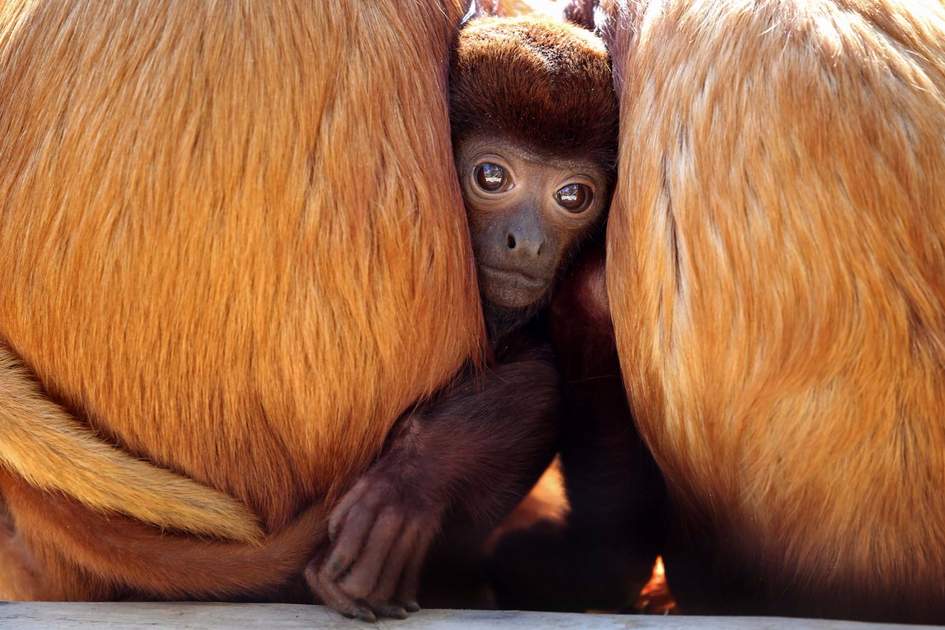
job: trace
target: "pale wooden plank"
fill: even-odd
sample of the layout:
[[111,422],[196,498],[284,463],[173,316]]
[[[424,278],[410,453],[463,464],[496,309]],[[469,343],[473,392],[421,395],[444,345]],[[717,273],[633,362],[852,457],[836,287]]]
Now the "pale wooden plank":
[[[108,630],[154,628],[185,628],[193,630],[218,630],[226,628],[241,628],[269,630],[367,628],[372,624],[347,620],[321,606],[194,603],[0,603],[0,628],[29,629],[81,630],[96,627]],[[924,626],[894,626],[837,621],[775,618],[609,615],[587,615],[493,611],[424,610],[404,621],[384,620],[374,626],[394,630],[495,630],[499,628],[557,630],[680,630],[684,629],[707,630],[864,630],[895,627],[907,630]]]

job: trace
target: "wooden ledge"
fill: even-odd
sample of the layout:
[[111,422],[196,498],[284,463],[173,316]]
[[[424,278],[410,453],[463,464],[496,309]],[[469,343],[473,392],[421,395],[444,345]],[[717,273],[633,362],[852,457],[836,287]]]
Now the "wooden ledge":
[[555,630],[615,630],[619,629],[662,630],[700,629],[705,630],[862,630],[897,627],[905,630],[930,626],[895,626],[826,620],[744,617],[704,617],[625,615],[591,615],[498,611],[426,610],[415,614],[405,621],[385,620],[372,624],[344,619],[332,611],[319,606],[246,604],[188,603],[0,603],[0,627],[21,630],[43,629],[74,630],[96,627],[105,629],[182,628],[205,630],[244,628],[270,630],[327,628],[368,628],[373,626],[394,630],[494,630],[501,628]]

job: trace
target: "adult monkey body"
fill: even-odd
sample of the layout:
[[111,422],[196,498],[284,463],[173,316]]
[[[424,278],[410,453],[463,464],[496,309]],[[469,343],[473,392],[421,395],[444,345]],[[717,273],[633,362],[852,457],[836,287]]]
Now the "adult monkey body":
[[[66,498],[42,493],[11,472],[0,473],[0,485],[18,535],[3,540],[0,595],[6,598],[108,598],[134,589],[159,596],[219,596],[274,587],[302,565],[323,532],[320,506],[331,506],[350,479],[372,460],[397,416],[413,401],[437,389],[480,345],[482,330],[463,210],[450,159],[445,83],[448,44],[462,11],[458,3],[430,3],[408,16],[396,2],[173,5],[19,2],[6,4],[0,15],[0,268],[0,337],[33,372],[42,389],[29,384],[19,366],[6,362],[4,375],[36,394],[37,414],[59,403],[123,449],[233,497],[257,513],[268,536],[258,548],[173,537],[124,519],[105,519]],[[220,525],[232,538],[253,538],[254,522],[236,508],[232,518],[250,523],[242,530]],[[47,462],[27,459],[14,467],[24,473]]]
[[620,358],[638,425],[666,477],[680,528],[667,553],[669,583],[686,611],[760,612],[945,622],[945,376],[945,9],[940,2],[880,1],[602,2],[621,103],[621,142],[618,181],[608,229],[607,282]]
[[[108,598],[132,589],[152,596],[225,596],[242,592],[259,596],[278,587],[300,569],[319,539],[325,513],[319,501],[290,523],[286,520],[265,523],[273,533],[257,547],[190,540],[185,537],[160,537],[145,526],[120,520],[105,520],[88,513],[72,500],[47,496],[11,476],[0,479],[5,496],[15,516],[16,526],[26,544],[10,539],[6,551],[5,597],[45,598]],[[541,159],[566,160],[565,166],[534,165],[534,156],[523,152],[524,144],[515,149],[500,149],[510,176],[514,175],[517,179],[507,193],[504,188],[484,191],[484,197],[508,197],[515,204],[521,205],[508,224],[501,238],[475,239],[480,245],[487,241],[498,243],[508,256],[496,258],[503,252],[480,249],[478,258],[506,267],[495,280],[494,267],[482,279],[490,304],[509,311],[513,318],[489,318],[500,327],[516,324],[513,320],[527,317],[527,313],[514,313],[525,305],[516,298],[527,294],[527,303],[538,302],[547,291],[561,262],[568,256],[574,245],[596,225],[608,199],[609,171],[613,160],[614,131],[616,126],[615,104],[605,55],[598,41],[595,48],[587,44],[594,39],[586,34],[578,37],[578,45],[562,58],[553,58],[555,64],[569,64],[566,69],[582,68],[585,62],[594,74],[588,79],[574,73],[561,77],[564,86],[549,86],[549,96],[557,91],[558,87],[574,88],[587,83],[590,89],[576,89],[577,99],[568,106],[552,97],[537,106],[547,108],[534,119],[541,123],[548,115],[569,121],[550,138],[543,138],[538,147],[546,150],[555,142],[550,154],[542,154]],[[488,394],[482,403],[496,408],[486,412],[491,423],[482,426],[469,425],[465,415],[470,412],[470,403],[464,401],[475,393],[466,383],[452,388],[431,407],[435,411],[412,414],[392,440],[394,443],[379,464],[384,471],[394,468],[389,476],[380,475],[382,481],[392,479],[404,486],[402,494],[406,495],[395,507],[421,508],[420,520],[435,520],[441,505],[425,506],[413,501],[409,491],[422,494],[430,489],[424,485],[429,479],[416,478],[417,488],[404,475],[417,465],[431,466],[437,480],[454,478],[461,485],[464,499],[481,495],[482,501],[467,507],[474,512],[479,509],[490,514],[471,514],[487,521],[499,517],[529,485],[520,480],[537,474],[549,456],[554,437],[554,427],[541,428],[536,432],[526,418],[553,421],[556,397],[547,395],[546,389],[536,389],[536,375],[549,371],[541,367],[548,362],[530,359],[499,367],[486,381],[496,381],[495,386],[487,386]],[[186,489],[195,494],[191,505],[173,506],[173,492],[166,498],[168,502],[152,509],[131,509],[133,506],[115,504],[114,499],[123,492],[121,487],[110,486],[113,495],[76,494],[76,498],[93,507],[119,509],[151,523],[167,525],[181,530],[216,533],[238,539],[253,536],[254,522],[216,497],[192,484]],[[54,427],[75,424],[66,415],[66,411],[45,398],[14,357],[8,360],[6,380],[17,385],[18,398],[14,401],[37,417],[49,422],[31,439],[57,440],[57,444],[68,444],[76,460],[82,462],[79,456],[85,450],[115,466],[125,466],[128,474],[141,474],[104,445],[89,444],[89,436],[82,435],[81,427],[66,427],[70,431],[46,432]],[[7,431],[2,436],[6,461],[29,481],[48,489],[57,479],[37,477],[34,469],[41,460],[14,456],[23,451],[21,442],[28,415],[10,414],[20,432]],[[497,440],[509,452],[490,448],[487,454],[495,460],[488,481],[477,474],[462,474],[463,459],[455,454],[466,454],[466,460],[479,460],[467,443],[451,444],[464,429],[470,444],[481,443],[483,446]],[[423,540],[436,530],[428,527],[422,530],[410,529],[415,523],[406,521],[407,530],[420,536],[401,538],[409,544],[396,548],[410,556],[415,579],[418,563],[423,560]],[[467,97],[481,99],[467,108],[478,119],[468,118],[460,126],[466,132],[482,130],[478,114],[497,105],[490,97],[483,101],[475,80],[467,86]],[[469,56],[478,65],[472,74],[490,81],[491,62],[495,60],[489,56],[490,43],[487,35],[480,46],[481,52]],[[548,42],[555,46],[570,38],[562,28],[545,31],[519,22],[511,30],[532,28],[529,34],[549,38]],[[406,456],[398,446],[403,443],[401,437],[419,430],[423,444],[442,442],[442,446],[430,451],[407,448]],[[357,614],[357,610],[340,604],[323,580],[315,580],[316,589],[327,601],[346,613]],[[264,484],[273,484],[266,492],[268,497],[287,493],[290,497],[297,488],[283,487],[284,481],[271,478],[260,480]],[[223,504],[216,512],[206,510],[207,523],[196,520],[193,507],[199,507],[201,499]],[[28,579],[33,563],[29,552],[53,556],[39,572],[39,579]],[[524,477],[517,471],[520,466],[506,465],[523,459],[522,468],[535,458],[521,451],[536,451],[540,464]],[[547,215],[543,220],[556,227],[534,242],[538,225],[533,214],[538,211]],[[581,181],[551,182],[579,164],[588,167],[578,174]],[[226,509],[232,510],[232,522],[213,531],[212,520]],[[493,177],[497,168],[492,168],[489,175],[479,172],[481,165],[471,164],[464,168],[470,178]],[[474,233],[495,236],[484,222],[481,208],[473,216],[479,217],[479,224],[474,225]],[[63,572],[54,554],[61,553],[65,562],[77,561],[81,568]],[[482,134],[467,143],[464,136],[461,141],[464,151],[484,147]],[[130,439],[115,428],[124,426],[120,421],[105,428],[119,441],[126,442]],[[397,614],[395,603],[374,602],[379,613]],[[452,416],[460,423],[442,435],[435,430]],[[227,252],[236,257],[253,249],[240,243],[243,232],[231,235],[240,245],[239,252]],[[497,485],[497,469],[502,467],[512,486]],[[515,120],[515,103],[504,103],[506,120]],[[19,411],[9,398],[0,405],[0,410]],[[544,57],[538,60],[538,67],[532,73],[548,73]],[[59,490],[71,490],[82,482],[59,483]],[[391,592],[388,596],[397,596],[398,603],[410,604],[402,592]],[[159,264],[154,264],[158,281],[168,270]],[[339,478],[332,477],[329,482],[338,486],[345,483],[344,470]],[[167,481],[168,473],[151,473],[156,482]],[[160,491],[159,487],[142,488],[136,496]],[[469,461],[475,471],[488,465],[484,461]],[[212,486],[213,462],[207,462],[210,479],[201,479]],[[194,217],[186,217],[179,222],[186,231]],[[346,296],[357,302],[363,287]],[[496,212],[498,207],[488,199],[480,202]],[[252,505],[266,517],[269,506]],[[520,273],[533,276],[524,284],[518,279]],[[343,316],[357,316],[356,310],[352,314],[349,302]],[[181,466],[173,460],[160,462],[180,469]],[[501,336],[507,331],[493,327],[494,336]],[[540,195],[531,180],[541,181]],[[311,239],[316,245],[331,235]],[[325,304],[309,305],[317,313]],[[587,136],[589,130],[598,128],[598,135]],[[260,497],[239,497],[251,503]],[[522,355],[511,349],[504,354],[512,356]],[[352,577],[357,578],[362,573],[352,568]],[[502,92],[502,83],[489,87]],[[429,423],[438,416],[448,416],[441,421]],[[58,544],[51,550],[48,541],[55,540]],[[541,279],[540,291],[535,290],[536,280]],[[229,297],[238,300],[241,297],[238,291]],[[448,492],[455,493],[459,487],[449,486]],[[523,129],[515,129],[520,134],[516,139],[521,142]],[[341,586],[350,586],[350,579],[343,580]],[[171,399],[180,394],[172,392],[166,394]],[[320,565],[317,557],[313,564],[316,570]],[[528,67],[536,68],[534,61],[525,64]],[[511,139],[506,129],[504,143]],[[508,45],[510,40],[500,37],[498,39]],[[462,159],[473,159],[473,151]],[[509,270],[508,263],[521,269]],[[551,199],[555,211],[547,208]],[[339,158],[343,167],[346,153]],[[228,172],[210,173],[218,177]],[[480,159],[483,164],[498,165]],[[151,459],[159,459],[144,450]],[[235,525],[245,522],[242,530]],[[69,398],[57,391],[59,398]],[[129,553],[124,549],[133,548],[136,551]],[[71,407],[82,409],[76,402]],[[45,385],[49,377],[40,379]],[[180,196],[179,186],[173,188]],[[339,210],[347,212],[345,204]]]

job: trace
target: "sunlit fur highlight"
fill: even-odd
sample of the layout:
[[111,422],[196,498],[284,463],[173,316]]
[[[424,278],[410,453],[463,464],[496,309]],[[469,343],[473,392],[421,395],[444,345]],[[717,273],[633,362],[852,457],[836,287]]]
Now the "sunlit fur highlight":
[[151,524],[249,542],[257,541],[262,535],[255,516],[234,499],[179,475],[155,467],[105,443],[63,409],[52,402],[32,383],[29,375],[9,352],[0,347],[0,462],[36,487],[73,496],[92,508],[107,512],[119,512]]
[[[26,551],[69,597],[83,597],[74,561],[84,570],[113,575],[104,547],[66,535],[72,518],[102,518],[79,509],[58,521],[23,481],[66,492],[83,504],[116,509],[160,524],[191,520],[187,514],[146,515],[167,508],[160,503],[133,508],[103,505],[103,494],[140,502],[143,489],[167,479],[169,470],[225,494],[216,533],[231,536],[248,509],[275,538],[307,504],[330,504],[375,456],[394,420],[414,401],[438,389],[468,357],[480,354],[482,324],[465,220],[451,157],[445,85],[449,46],[462,13],[458,2],[419,2],[408,11],[400,2],[160,3],[15,1],[0,9],[0,290],[0,338],[12,351],[4,377],[18,389],[0,391],[0,410],[19,419],[0,428],[4,464],[17,475],[4,475],[3,492]],[[103,461],[151,476],[122,495],[126,480],[101,474],[94,490],[81,479],[44,474],[50,449],[80,423],[125,452],[157,466],[147,469],[111,460],[116,451],[88,444],[89,463]],[[154,590],[153,578],[141,564],[117,582]],[[32,595],[12,580],[0,564],[0,594]],[[233,577],[230,593],[253,589],[262,579]],[[169,567],[161,580],[191,579],[183,562]],[[166,539],[153,527],[145,550],[154,555]],[[221,558],[211,544],[193,540],[195,552]],[[36,377],[35,385],[21,380],[20,361]],[[186,529],[210,532],[214,524],[207,522]]]
[[619,183],[610,217],[608,283],[624,374],[636,417],[693,532],[704,532],[718,552],[717,561],[767,589],[761,605],[768,611],[945,621],[945,320],[945,7],[938,1],[828,0],[610,1],[611,34],[622,107]]

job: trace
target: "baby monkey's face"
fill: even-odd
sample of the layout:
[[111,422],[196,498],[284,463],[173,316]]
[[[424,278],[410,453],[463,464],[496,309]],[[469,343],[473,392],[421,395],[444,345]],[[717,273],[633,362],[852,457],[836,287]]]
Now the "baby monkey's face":
[[564,159],[539,154],[502,138],[480,137],[465,141],[457,149],[457,165],[468,215],[481,289],[484,299],[497,306],[508,309],[524,309],[541,300],[551,288],[558,270],[575,244],[592,231],[603,216],[608,197],[606,169],[590,160],[579,157]]

